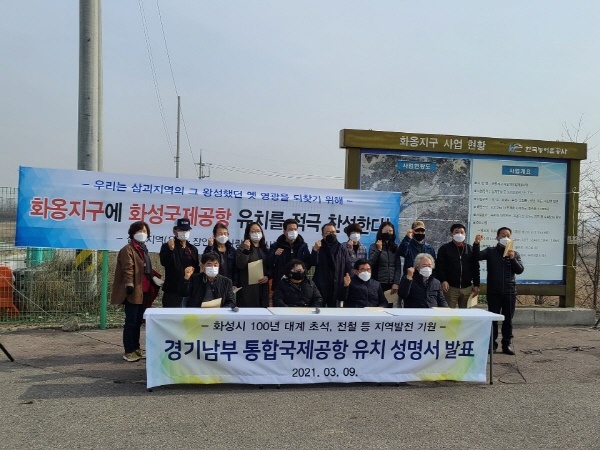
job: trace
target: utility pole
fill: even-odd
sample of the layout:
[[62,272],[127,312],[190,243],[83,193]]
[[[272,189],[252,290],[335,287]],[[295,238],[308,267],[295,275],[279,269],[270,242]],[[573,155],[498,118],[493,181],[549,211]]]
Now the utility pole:
[[[210,177],[210,165],[208,164],[202,163],[202,148],[200,151],[199,159],[199,163],[195,163],[198,165],[199,169],[198,179],[201,180]],[[208,167],[208,173],[205,174],[204,170],[205,166]]]
[[[78,121],[78,147],[77,168],[81,170],[96,171],[103,169],[102,108],[102,96],[101,33],[101,0],[80,0],[79,73]],[[97,301],[97,252],[86,249],[76,251],[76,265],[79,278],[79,295],[90,302]],[[102,316],[106,309],[106,291],[103,286],[101,298],[101,316],[100,321],[101,327],[105,327],[105,320]],[[104,251],[103,271],[104,283],[106,283],[105,269],[107,270],[107,253]]]
[[177,97],[178,102],[177,111],[177,125],[176,148],[176,155],[175,159],[176,167],[176,178],[179,178],[180,171],[179,167],[180,161],[180,125],[181,107],[181,103],[180,96]]

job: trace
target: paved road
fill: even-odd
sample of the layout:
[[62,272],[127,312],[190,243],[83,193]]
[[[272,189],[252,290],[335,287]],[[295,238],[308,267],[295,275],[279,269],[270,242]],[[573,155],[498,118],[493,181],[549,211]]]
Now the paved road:
[[121,359],[121,329],[92,330],[69,333],[52,330],[0,331],[0,341],[17,360],[12,363],[0,353],[0,449],[74,448],[265,449],[547,449],[591,449],[600,447],[600,425],[597,418],[600,405],[600,331],[589,328],[520,328],[515,331],[517,356],[495,355],[494,385],[456,382],[410,383],[401,386],[368,384],[285,386],[281,388],[231,385],[194,385],[161,387],[148,394],[145,388],[145,367],[142,362],[128,363]]

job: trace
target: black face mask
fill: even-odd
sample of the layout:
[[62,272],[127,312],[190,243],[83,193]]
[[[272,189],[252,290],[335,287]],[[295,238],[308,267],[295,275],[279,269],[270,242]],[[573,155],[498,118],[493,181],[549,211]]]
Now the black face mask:
[[417,242],[421,242],[424,241],[425,237],[425,233],[415,233],[414,232],[413,237]]
[[325,237],[325,240],[327,244],[333,244],[338,241],[336,235],[330,234]]
[[382,233],[382,235],[381,235],[383,240],[388,240],[388,241],[393,239],[393,234],[391,233]]
[[290,274],[290,278],[294,280],[303,280],[305,276],[304,272],[303,271],[301,272],[291,272]]

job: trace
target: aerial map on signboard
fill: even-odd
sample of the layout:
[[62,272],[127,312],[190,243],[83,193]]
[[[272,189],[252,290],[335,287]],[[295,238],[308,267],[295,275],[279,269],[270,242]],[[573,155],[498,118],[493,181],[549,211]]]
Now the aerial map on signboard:
[[[495,234],[498,227],[507,226],[512,229],[516,249],[521,254],[526,271],[519,281],[529,283],[559,283],[563,281],[566,192],[566,162],[548,162],[531,159],[496,159],[488,157],[413,152],[409,155],[382,151],[364,150],[361,155],[360,189],[402,192],[398,234],[401,239],[414,220],[423,220],[427,226],[426,239],[436,250],[450,239],[449,230],[452,223],[462,223],[468,226],[469,242],[473,241],[475,234],[483,234],[482,248],[496,244]],[[486,276],[486,266],[482,263],[482,282]]]

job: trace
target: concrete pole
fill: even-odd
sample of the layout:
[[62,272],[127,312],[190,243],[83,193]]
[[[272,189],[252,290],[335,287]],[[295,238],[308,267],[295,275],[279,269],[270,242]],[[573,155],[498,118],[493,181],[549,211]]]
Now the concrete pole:
[[78,122],[78,169],[94,171],[98,170],[98,113],[99,45],[99,35],[98,31],[99,17],[99,0],[80,0],[80,37],[79,60],[79,87]]
[[98,113],[97,117],[98,127],[98,171],[104,171],[103,126],[103,61],[102,38],[102,15],[101,0],[97,0],[98,2],[97,26],[98,34]]
[[176,156],[175,160],[176,166],[176,178],[179,178],[180,172],[180,125],[181,105],[180,96],[178,96],[177,116],[177,125],[176,148]]

